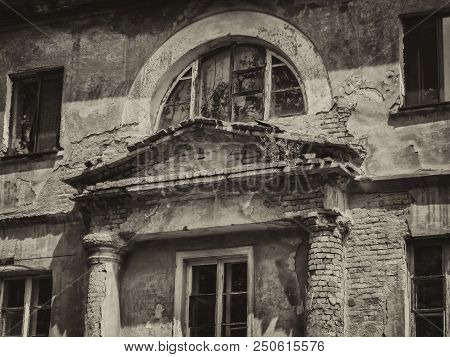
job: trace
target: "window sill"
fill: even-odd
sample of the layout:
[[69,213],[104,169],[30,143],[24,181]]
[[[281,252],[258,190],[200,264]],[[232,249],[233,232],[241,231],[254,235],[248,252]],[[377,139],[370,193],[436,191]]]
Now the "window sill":
[[33,160],[53,158],[56,156],[61,156],[57,154],[62,154],[62,150],[58,151],[59,150],[53,150],[51,151],[40,152],[24,154],[12,155],[8,155],[1,157],[0,158],[0,162],[19,161],[29,161]]
[[450,102],[443,102],[439,103],[414,107],[405,107],[399,108],[398,112],[389,114],[389,125],[396,127],[407,126],[419,124],[431,123],[439,121],[450,120],[450,116],[448,114],[450,111]]

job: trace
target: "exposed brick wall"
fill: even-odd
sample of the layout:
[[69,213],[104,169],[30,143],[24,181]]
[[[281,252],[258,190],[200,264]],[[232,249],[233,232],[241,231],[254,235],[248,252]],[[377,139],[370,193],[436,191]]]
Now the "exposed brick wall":
[[351,109],[346,107],[336,107],[332,110],[325,114],[321,114],[320,117],[321,122],[320,127],[326,134],[342,139],[351,139],[354,137],[349,132],[347,127],[347,123],[351,115]]
[[343,336],[344,321],[343,310],[344,298],[342,281],[343,277],[343,258],[342,235],[332,218],[331,222],[310,222],[309,227],[310,234],[309,239],[308,274],[307,308],[308,312],[307,319],[307,334],[310,336]]
[[409,193],[397,193],[359,194],[350,197],[350,206],[354,220],[354,224],[345,246],[345,262],[347,303],[346,310],[346,335],[355,336],[391,336],[404,335],[404,300],[407,284],[405,249],[405,238],[409,233],[406,221],[406,216],[411,199]]
[[89,278],[87,297],[85,323],[86,335],[92,337],[101,337],[102,308],[102,304],[106,295],[106,269],[104,264],[99,263],[92,266]]

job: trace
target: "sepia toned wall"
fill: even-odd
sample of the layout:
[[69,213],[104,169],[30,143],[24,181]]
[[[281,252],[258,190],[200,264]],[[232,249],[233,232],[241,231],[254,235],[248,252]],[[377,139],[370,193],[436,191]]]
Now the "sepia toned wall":
[[[273,16],[272,22],[283,21],[295,28],[312,44],[315,62],[310,63],[321,68],[320,78],[325,80],[332,103],[318,112],[289,119],[275,119],[271,122],[286,130],[315,137],[332,137],[351,143],[363,151],[362,177],[380,177],[448,170],[450,153],[450,125],[446,113],[424,113],[410,119],[396,115],[402,102],[401,29],[399,15],[434,9],[442,5],[439,0],[377,1],[332,0],[276,1],[269,0],[142,1],[127,2],[128,5],[89,0],[58,2],[74,7],[65,12],[52,6],[23,9],[43,31],[38,31],[18,19],[5,21],[0,28],[0,167],[0,219],[19,219],[39,215],[71,214],[75,206],[70,199],[76,191],[61,180],[84,170],[87,161],[97,165],[111,162],[128,151],[125,147],[154,132],[154,113],[146,111],[149,101],[133,101],[132,93],[139,92],[144,68],[155,53],[173,36],[199,20],[230,11],[250,11]],[[405,318],[406,260],[403,239],[410,234],[408,226],[417,227],[416,221],[407,221],[410,205],[420,193],[401,190],[393,195],[362,193],[349,196],[353,230],[346,242],[346,335],[393,336],[406,334]],[[64,66],[61,141],[62,151],[34,158],[5,159],[11,91],[8,75],[35,68]],[[217,245],[203,238],[186,242],[148,243],[132,253],[123,270],[122,335],[168,335],[171,329],[175,245],[209,247]],[[256,243],[260,278],[258,282],[256,310],[260,335],[296,335],[302,333],[299,290],[303,288],[299,266],[293,271],[292,254],[297,254],[301,238],[264,237],[260,243],[254,238],[236,236],[218,239],[225,246]],[[82,254],[81,239],[85,223],[47,223],[10,228],[8,223],[0,232],[0,258],[50,256],[68,252]],[[71,296],[61,295],[61,305],[55,304],[52,325],[53,335],[82,335],[84,330],[82,301],[86,289],[78,286]],[[58,281],[54,275],[55,291],[85,271],[85,258],[54,258],[45,261],[38,269],[58,271]],[[419,219],[421,233],[449,231],[443,219],[429,224],[425,208],[414,211]],[[177,47],[158,58],[171,62],[173,54],[182,55]],[[447,213],[448,204],[446,200],[437,204]],[[23,1],[10,1],[11,5],[23,6]],[[271,306],[282,306],[273,312]]]
[[307,258],[307,238],[302,232],[279,232],[263,231],[238,234],[211,236],[199,238],[180,239],[142,243],[129,255],[123,269],[121,293],[121,306],[122,336],[172,336],[173,323],[175,270],[175,251],[223,248],[253,245],[254,253],[255,275],[254,324],[252,328],[254,336],[300,336],[304,334],[304,310]]

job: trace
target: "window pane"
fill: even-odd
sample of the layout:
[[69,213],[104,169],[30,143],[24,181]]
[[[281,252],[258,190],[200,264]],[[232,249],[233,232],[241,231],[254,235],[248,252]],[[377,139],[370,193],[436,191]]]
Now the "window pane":
[[24,306],[25,279],[17,279],[13,280],[6,280],[4,284],[5,288],[3,307],[15,308]]
[[444,320],[442,314],[438,316],[420,315],[416,315],[416,337],[440,337],[444,336],[444,323],[443,325]]
[[161,118],[161,122],[164,127],[174,126],[181,122],[181,121],[189,119],[189,114],[190,104],[181,104],[179,105],[169,106],[165,106],[162,113]]
[[32,297],[33,295],[32,301],[34,306],[49,305],[51,304],[52,294],[52,280],[49,276],[49,278],[41,278],[33,280],[33,288]]
[[215,313],[216,299],[216,295],[205,295],[203,296],[190,296],[189,303],[189,327],[210,327],[215,325]]
[[285,91],[272,93],[272,99],[271,103],[272,107],[272,113],[277,116],[280,115],[286,115],[299,114],[304,112],[304,106],[303,97],[300,89],[294,89]]
[[26,154],[34,151],[34,142],[32,132],[37,116],[38,100],[39,84],[36,78],[24,80],[19,79],[14,81],[13,85],[14,89],[13,96],[13,119],[11,136],[10,151],[10,155],[21,154]]
[[2,336],[22,336],[23,314],[23,310],[14,310],[12,311],[4,309],[2,312]]
[[226,49],[204,60],[201,65],[201,83],[200,87],[201,91],[200,97],[201,101],[201,113],[203,116],[221,120],[229,120],[230,84],[230,49]]
[[224,291],[225,293],[230,292],[247,292],[247,265],[246,261],[241,263],[227,263],[224,265],[225,275],[225,282]]
[[227,337],[246,337],[247,335],[247,326],[244,324],[238,324],[240,325],[227,326],[223,326],[222,329],[222,336]]
[[31,319],[31,336],[49,337],[49,332],[51,316],[51,311],[48,307],[43,309],[33,309]]
[[199,266],[192,266],[192,280],[193,278],[192,287],[192,295],[207,294],[216,294],[216,279],[217,265],[201,265]]
[[289,89],[295,87],[300,87],[299,83],[294,73],[286,66],[281,66],[272,68],[272,90]]
[[173,89],[166,103],[169,105],[173,105],[183,103],[188,103],[190,102],[191,90],[191,80],[189,79],[187,80],[179,80],[178,82]]
[[442,247],[437,245],[433,246],[429,246],[417,245],[414,249],[414,275],[419,276],[442,275]]
[[236,47],[234,51],[234,70],[240,70],[264,66],[265,62],[265,51],[263,48],[252,46],[245,46],[241,45]]
[[406,79],[405,83],[406,89],[406,105],[411,106],[435,103],[439,101],[438,55],[438,44],[437,40],[438,36],[437,31],[436,18],[432,17],[426,20],[423,16],[405,20],[404,27],[404,49],[405,71]]
[[238,93],[258,90],[262,91],[264,84],[263,85],[264,80],[263,79],[264,75],[262,70],[255,70],[247,72],[239,73],[235,73],[234,76],[234,90],[233,88],[234,93]]
[[190,330],[190,336],[193,337],[214,337],[215,335],[215,327],[201,327],[197,328],[191,327]]
[[245,122],[257,120],[262,120],[263,116],[263,98],[262,94],[254,94],[256,95],[241,96],[237,96],[233,98],[233,109],[234,121],[238,121]]
[[56,74],[58,75],[45,76],[42,81],[40,90],[39,111],[39,127],[37,130],[37,144],[36,151],[40,152],[52,150],[56,150],[60,127],[63,79],[62,74]]
[[437,308],[443,308],[444,301],[443,290],[443,278],[436,278],[438,279],[416,280],[415,282],[416,304],[416,308],[420,309]]
[[223,324],[238,323],[246,323],[247,319],[247,294],[239,294],[223,295]]

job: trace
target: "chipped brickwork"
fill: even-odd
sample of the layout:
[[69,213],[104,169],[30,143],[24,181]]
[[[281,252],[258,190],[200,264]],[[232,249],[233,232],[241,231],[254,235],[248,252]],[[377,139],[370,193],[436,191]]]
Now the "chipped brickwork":
[[362,194],[351,196],[350,203],[354,224],[345,246],[345,260],[347,307],[346,335],[357,336],[389,336],[404,335],[404,308],[406,281],[405,239],[409,234],[406,217],[411,199],[408,193],[381,193],[379,194]]
[[309,336],[343,336],[344,321],[343,308],[344,303],[343,284],[343,253],[342,240],[344,234],[336,217],[331,217],[319,216],[308,220],[309,238],[308,275],[307,308],[307,327],[306,331]]
[[101,337],[102,311],[102,305],[106,295],[106,275],[107,273],[105,265],[101,263],[98,263],[91,266],[89,277],[86,306],[85,317],[85,332],[86,336],[95,337]]

